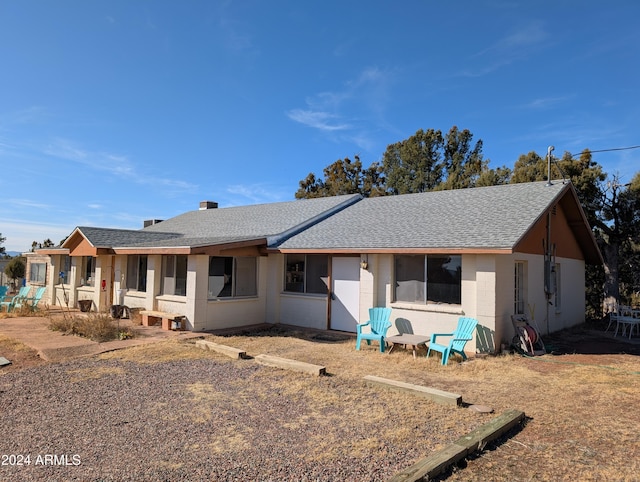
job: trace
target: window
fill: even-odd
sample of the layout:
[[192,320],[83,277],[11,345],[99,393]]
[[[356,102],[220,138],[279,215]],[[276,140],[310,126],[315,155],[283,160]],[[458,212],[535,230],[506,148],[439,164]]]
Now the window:
[[397,255],[395,259],[395,301],[415,303],[438,303],[461,304],[461,255]]
[[257,261],[255,257],[210,257],[209,264],[209,272],[208,295],[209,299],[230,297],[257,296]]
[[83,277],[81,280],[81,285],[86,286],[95,286],[95,257],[88,256],[83,258],[83,270],[82,268]]
[[525,314],[526,302],[526,291],[525,287],[526,273],[526,262],[520,261],[516,261],[514,267],[515,267],[514,274],[514,314]]
[[126,289],[144,292],[146,291],[147,267],[147,255],[129,255],[127,258],[127,268]]
[[285,291],[292,292],[322,294],[328,294],[328,256],[324,255],[289,254],[286,258],[285,287]]
[[169,255],[163,257],[163,275],[162,294],[171,295],[186,296],[187,261],[187,255]]
[[37,284],[46,284],[46,263],[32,263],[30,266],[30,274],[29,279],[30,283]]
[[62,284],[69,281],[70,261],[70,255],[61,255],[60,257],[59,274],[58,272],[59,279],[58,284]]

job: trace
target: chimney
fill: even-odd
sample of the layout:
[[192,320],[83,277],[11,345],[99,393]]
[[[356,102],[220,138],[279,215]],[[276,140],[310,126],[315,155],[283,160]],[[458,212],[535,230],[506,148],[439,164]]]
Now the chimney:
[[217,202],[209,201],[201,201],[199,206],[199,210],[203,210],[216,209],[218,208],[218,204]]
[[144,220],[143,225],[144,228],[157,224],[163,221],[164,220],[156,219],[153,219],[149,220]]

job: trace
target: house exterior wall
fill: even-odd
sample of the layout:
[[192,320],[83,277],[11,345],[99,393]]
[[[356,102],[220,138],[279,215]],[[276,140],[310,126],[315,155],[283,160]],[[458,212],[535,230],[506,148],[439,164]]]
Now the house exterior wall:
[[327,329],[327,297],[323,295],[296,294],[282,293],[280,296],[280,323],[310,328],[321,329]]
[[359,308],[359,316],[358,323],[363,323],[368,320],[369,310],[370,308],[378,306],[378,299],[376,285],[376,278],[374,274],[377,270],[379,256],[367,255],[367,269],[360,267],[360,285]]
[[83,278],[82,269],[83,257],[79,256],[72,256],[70,263],[70,272],[67,286],[69,287],[68,295],[69,297],[69,307],[76,308],[77,306],[77,302],[81,300],[91,300],[93,305],[94,310],[97,306],[94,299],[94,287],[81,285],[81,279]]
[[263,261],[262,266],[267,266],[263,271],[266,278],[265,295],[266,293],[265,308],[265,322],[272,324],[280,323],[281,317],[281,311],[280,313],[282,288],[284,285],[284,255],[280,254],[271,254]]
[[[368,254],[366,268],[360,268],[360,322],[366,321],[369,307],[387,306],[392,308],[390,335],[410,331],[416,334],[446,333],[454,331],[460,316],[475,317],[479,322],[476,339],[466,345],[467,352],[497,352],[502,343],[510,344],[514,334],[511,317],[514,311],[515,284],[514,267],[516,262],[526,262],[526,311],[542,334],[559,330],[584,322],[585,287],[584,261],[571,258],[556,258],[561,268],[559,277],[560,307],[556,306],[555,296],[548,305],[544,287],[544,256],[530,253],[516,253],[508,255],[462,255],[462,305],[431,304],[423,305],[393,301],[394,258],[392,254]],[[186,296],[160,295],[162,255],[148,256],[147,292],[126,291],[121,302],[129,307],[183,314],[187,317],[187,328],[191,330],[211,330],[265,323],[278,323],[325,330],[328,325],[328,296],[287,293],[283,291],[284,269],[284,254],[258,257],[258,297],[208,300],[208,255],[193,255],[188,258]],[[69,307],[77,306],[77,300],[93,300],[93,308],[107,311],[109,302],[121,304],[118,292],[122,288],[122,274],[126,272],[127,255],[96,257],[96,286],[79,286],[82,275],[82,257],[72,257],[69,279],[63,290],[56,277],[63,256],[31,257],[30,261],[47,262],[47,301],[50,305],[63,303],[65,291],[69,297]],[[101,290],[101,279],[105,279],[107,290]]]
[[[50,255],[39,255],[35,253],[25,253],[22,255],[26,258],[25,269],[25,275],[26,285],[36,287],[46,287],[46,290],[40,302],[43,305],[51,305],[52,296],[54,291],[52,288],[54,279],[53,276],[52,261]],[[44,264],[46,268],[44,283],[31,281],[31,273],[34,264]],[[36,290],[32,290],[29,296],[33,296]]]
[[309,328],[322,329],[328,329],[328,299],[326,295],[292,293],[283,291],[284,284],[285,254],[270,254],[267,259],[267,275],[265,292],[268,293],[268,300],[265,300],[264,306],[266,313],[262,320],[267,323],[279,323]]
[[577,325],[583,323],[585,319],[586,291],[585,293],[585,266],[583,260],[578,260],[566,258],[557,258],[556,262],[560,267],[560,278],[558,282],[560,295],[560,305],[558,308],[555,298],[551,300],[554,304],[550,308],[549,312],[550,326],[550,331],[553,332]]
[[515,333],[511,321],[511,316],[514,312],[515,292],[515,276],[514,271],[515,263],[519,261],[526,263],[526,313],[534,326],[543,334],[558,331],[584,322],[585,316],[585,266],[584,261],[570,258],[557,258],[556,262],[561,266],[561,274],[558,281],[561,301],[561,306],[557,308],[555,296],[551,296],[549,304],[544,287],[544,256],[525,253],[515,253],[507,256],[500,256],[498,266],[498,277],[496,305],[496,324],[497,328],[496,339],[503,343],[510,344]]
[[71,273],[69,272],[62,283],[58,283],[61,279],[59,275],[63,268],[62,264],[64,256],[62,255],[52,255],[50,267],[51,269],[48,279],[47,291],[43,300],[46,299],[48,304],[52,306],[72,307],[73,306],[71,299],[73,288],[71,281]]
[[[526,299],[528,315],[535,321],[541,333],[547,333],[547,300],[544,288],[544,256],[526,253],[517,253],[506,255],[462,255],[462,305],[430,304],[424,305],[397,302],[393,301],[394,255],[377,255],[372,263],[373,256],[369,256],[369,275],[361,272],[361,311],[367,313],[366,308],[373,306],[387,306],[392,308],[390,335],[409,330],[417,334],[446,333],[455,330],[459,316],[469,316],[478,319],[477,337],[464,348],[469,352],[482,352],[491,353],[499,351],[503,343],[509,345],[514,335],[511,316],[514,312],[515,292],[515,280],[514,267],[516,261],[526,261]],[[584,287],[584,261],[570,258],[557,258],[561,268],[560,284],[561,308],[550,305],[549,315],[549,331],[554,332],[583,322],[585,298]],[[377,297],[372,297],[366,280],[368,275],[373,279],[373,291]],[[375,302],[366,307],[370,300]]]
[[[397,302],[393,301],[394,265],[394,256],[390,254],[378,255],[377,263],[373,266],[377,270],[373,274],[378,295],[377,305],[392,307],[391,321],[392,325],[388,332],[389,336],[402,332],[406,333],[409,331],[415,334],[429,335],[433,333],[442,333],[451,332],[456,328],[459,317],[465,315],[465,296],[463,291],[462,305],[428,304],[427,305]],[[466,272],[465,257],[462,259],[462,275],[464,279],[469,277]],[[475,352],[475,346],[468,345],[465,349]],[[472,287],[467,283],[463,283],[464,289],[468,290]]]
[[[207,330],[238,327],[265,323],[267,319],[267,294],[269,290],[269,262],[267,257],[257,257],[257,296],[244,298],[223,298],[215,300],[208,300],[208,256],[204,256],[198,270],[199,274],[198,278],[199,286],[196,291],[198,295],[194,303],[197,308],[194,315],[196,329],[203,329]],[[190,292],[190,286],[188,283],[187,292],[188,297]],[[197,328],[202,324],[203,328]]]

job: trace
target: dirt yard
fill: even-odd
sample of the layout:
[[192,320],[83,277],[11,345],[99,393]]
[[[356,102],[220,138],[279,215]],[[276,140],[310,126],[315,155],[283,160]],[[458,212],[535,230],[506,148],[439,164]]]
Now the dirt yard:
[[[640,346],[602,335],[603,326],[591,326],[543,339],[553,353],[531,359],[516,355],[476,358],[460,364],[457,358],[442,368],[437,359],[413,358],[410,350],[396,349],[390,354],[380,354],[375,345],[356,352],[354,338],[340,334],[278,329],[227,336],[211,336],[206,339],[245,350],[251,355],[270,354],[326,366],[328,376],[319,378],[258,366],[251,360],[234,360],[195,348],[189,343],[164,342],[61,364],[46,364],[22,345],[0,338],[0,354],[14,363],[0,370],[0,397],[6,412],[13,415],[11,424],[3,417],[2,453],[16,449],[12,441],[24,449],[45,450],[47,440],[30,414],[36,410],[58,440],[65,440],[64,433],[72,430],[74,413],[49,413],[51,402],[69,403],[74,407],[91,405],[93,399],[107,413],[113,400],[124,414],[106,418],[111,427],[148,427],[133,434],[137,447],[118,437],[118,431],[96,426],[100,419],[77,413],[77,424],[93,427],[100,439],[78,432],[76,450],[83,457],[81,466],[57,471],[0,467],[0,478],[29,475],[25,480],[177,480],[386,480],[398,471],[441,448],[508,409],[522,410],[527,416],[525,425],[443,475],[441,481],[640,480]],[[364,385],[361,378],[370,374],[462,394],[464,407],[452,408]],[[183,443],[180,433],[192,441],[187,455],[178,460],[159,449],[158,435],[174,424],[175,444]],[[179,392],[192,410],[186,419],[169,414],[166,397]],[[494,414],[476,414],[466,408],[473,403],[493,407]],[[33,388],[46,379],[55,380],[55,393]],[[18,398],[30,407],[28,413],[16,406]],[[30,387],[25,396],[17,387]],[[189,375],[175,377],[176,369]]]

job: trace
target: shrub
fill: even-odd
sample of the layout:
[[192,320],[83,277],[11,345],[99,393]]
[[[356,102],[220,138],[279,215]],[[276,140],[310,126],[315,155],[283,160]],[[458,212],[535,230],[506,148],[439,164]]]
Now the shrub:
[[97,342],[102,342],[120,339],[121,340],[133,337],[133,331],[128,328],[120,328],[118,323],[111,318],[106,314],[100,313],[97,313],[86,316],[67,316],[50,320],[50,329],[54,331],[61,331],[65,333],[85,337]]

